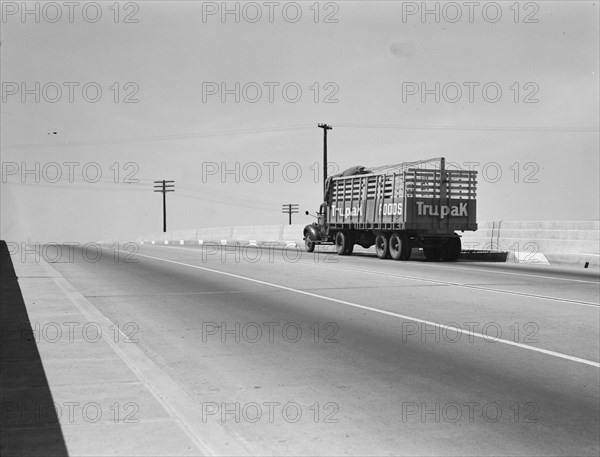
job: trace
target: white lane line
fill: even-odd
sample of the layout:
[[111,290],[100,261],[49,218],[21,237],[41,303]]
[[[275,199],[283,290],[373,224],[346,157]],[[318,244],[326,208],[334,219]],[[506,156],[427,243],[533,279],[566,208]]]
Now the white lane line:
[[143,254],[136,253],[135,255],[164,262],[197,269],[213,273],[261,284],[311,297],[333,302],[360,309],[416,322],[427,325],[436,326],[470,336],[500,343],[536,352],[595,367],[600,369],[600,363],[585,359],[561,353],[498,338],[493,338],[489,336],[455,327],[400,314],[354,303],[317,294],[248,277],[209,268]]
[[[558,297],[547,296],[543,295],[497,289],[453,282],[403,275],[395,273],[382,272],[370,270],[341,267],[337,266],[336,267],[323,265],[319,263],[307,263],[299,262],[296,264],[311,267],[316,266],[324,268],[334,269],[340,271],[351,271],[376,275],[397,277],[402,279],[432,283],[476,290],[480,291],[522,296],[531,298],[563,302],[587,307],[600,308],[600,304],[584,301]],[[188,250],[199,252],[196,249],[184,248],[177,249]],[[472,270],[481,271],[476,269],[470,269]]]
[[583,301],[535,294],[497,289],[446,281],[402,275],[393,273],[381,272],[370,270],[359,269],[339,267],[331,267],[323,265],[318,265],[319,267],[346,271],[351,271],[376,275],[397,277],[403,279],[426,282],[476,290],[528,297],[528,298],[532,298],[564,302],[584,306],[599,308],[600,305],[592,302]]

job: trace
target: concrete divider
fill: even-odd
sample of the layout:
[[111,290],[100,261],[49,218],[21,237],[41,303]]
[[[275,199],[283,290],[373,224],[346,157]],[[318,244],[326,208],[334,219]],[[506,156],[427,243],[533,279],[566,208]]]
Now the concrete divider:
[[480,229],[476,232],[464,232],[463,237],[463,248],[467,250],[481,250],[504,251],[508,252],[508,261],[516,261],[525,263],[543,261],[544,257],[551,264],[564,264],[595,269],[599,269],[600,247],[600,221],[491,221],[478,223]]
[[247,241],[253,239],[253,240],[268,241],[280,241],[282,238],[281,231],[282,233],[282,225],[267,225],[265,226],[249,226],[233,227],[231,237],[232,240],[243,240]]
[[196,239],[201,239],[205,241],[212,241],[219,242],[223,239],[228,240],[233,240],[233,227],[217,227],[213,228],[201,228],[197,230]]
[[[543,263],[547,260],[551,264],[568,264],[588,268],[599,269],[600,249],[600,221],[484,221],[478,223],[478,231],[461,233],[464,251],[479,251],[508,252],[507,260],[523,263]],[[220,243],[224,239],[229,244],[249,244],[251,240],[259,245],[266,243],[280,243],[284,245],[293,242],[302,245],[304,224],[280,225],[221,227],[180,230],[165,233],[151,234],[136,238],[140,242],[148,242],[155,241],[158,245],[167,241],[171,244],[198,244],[198,240]]]
[[300,244],[304,244],[303,237],[303,230],[306,224],[294,224],[292,225],[286,225],[282,226],[281,239],[283,241],[294,241]]

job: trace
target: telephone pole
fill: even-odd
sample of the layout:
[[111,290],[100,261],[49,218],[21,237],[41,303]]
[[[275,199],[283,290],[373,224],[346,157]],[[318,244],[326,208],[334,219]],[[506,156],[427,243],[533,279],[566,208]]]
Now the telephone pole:
[[318,127],[323,129],[323,135],[324,133],[323,142],[324,140],[323,147],[323,192],[325,197],[326,186],[327,172],[327,167],[328,163],[327,158],[327,131],[332,130],[332,126],[328,125],[324,123],[319,123]]
[[288,213],[289,215],[289,225],[292,225],[292,214],[294,214],[298,213],[298,204],[285,204],[283,205],[282,206],[282,213]]
[[154,181],[154,192],[162,192],[163,196],[163,232],[167,232],[166,225],[166,192],[174,192],[174,180],[163,180],[161,181]]

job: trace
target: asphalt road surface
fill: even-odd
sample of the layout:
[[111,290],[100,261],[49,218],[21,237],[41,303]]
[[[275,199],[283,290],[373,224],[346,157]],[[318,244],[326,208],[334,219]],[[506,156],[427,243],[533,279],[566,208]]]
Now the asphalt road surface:
[[143,245],[134,255],[108,247],[98,261],[85,261],[81,251],[75,252],[74,262],[54,263],[54,267],[104,315],[123,329],[184,395],[154,386],[191,434],[198,434],[212,452],[219,454],[219,437],[226,433],[252,455],[598,455],[600,421],[599,279],[597,275],[507,264],[468,263],[396,262],[364,254],[349,257],[267,249]]

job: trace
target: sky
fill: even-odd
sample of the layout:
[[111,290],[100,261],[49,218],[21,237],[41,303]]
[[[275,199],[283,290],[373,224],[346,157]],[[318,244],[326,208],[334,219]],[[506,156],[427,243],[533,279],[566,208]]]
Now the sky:
[[464,2],[208,2],[144,1],[140,2],[75,2],[72,7],[60,2],[2,2],[0,42],[1,115],[0,124],[2,173],[0,234],[3,239],[48,242],[105,240],[158,232],[162,229],[162,197],[153,191],[153,180],[175,180],[175,192],[167,194],[168,229],[288,223],[280,205],[294,202],[301,208],[293,223],[312,223],[304,210],[316,211],[322,199],[323,132],[316,124],[327,123],[330,173],[356,165],[377,166],[444,156],[454,166],[478,171],[478,220],[599,220],[599,16],[598,1],[478,2],[471,8]]

